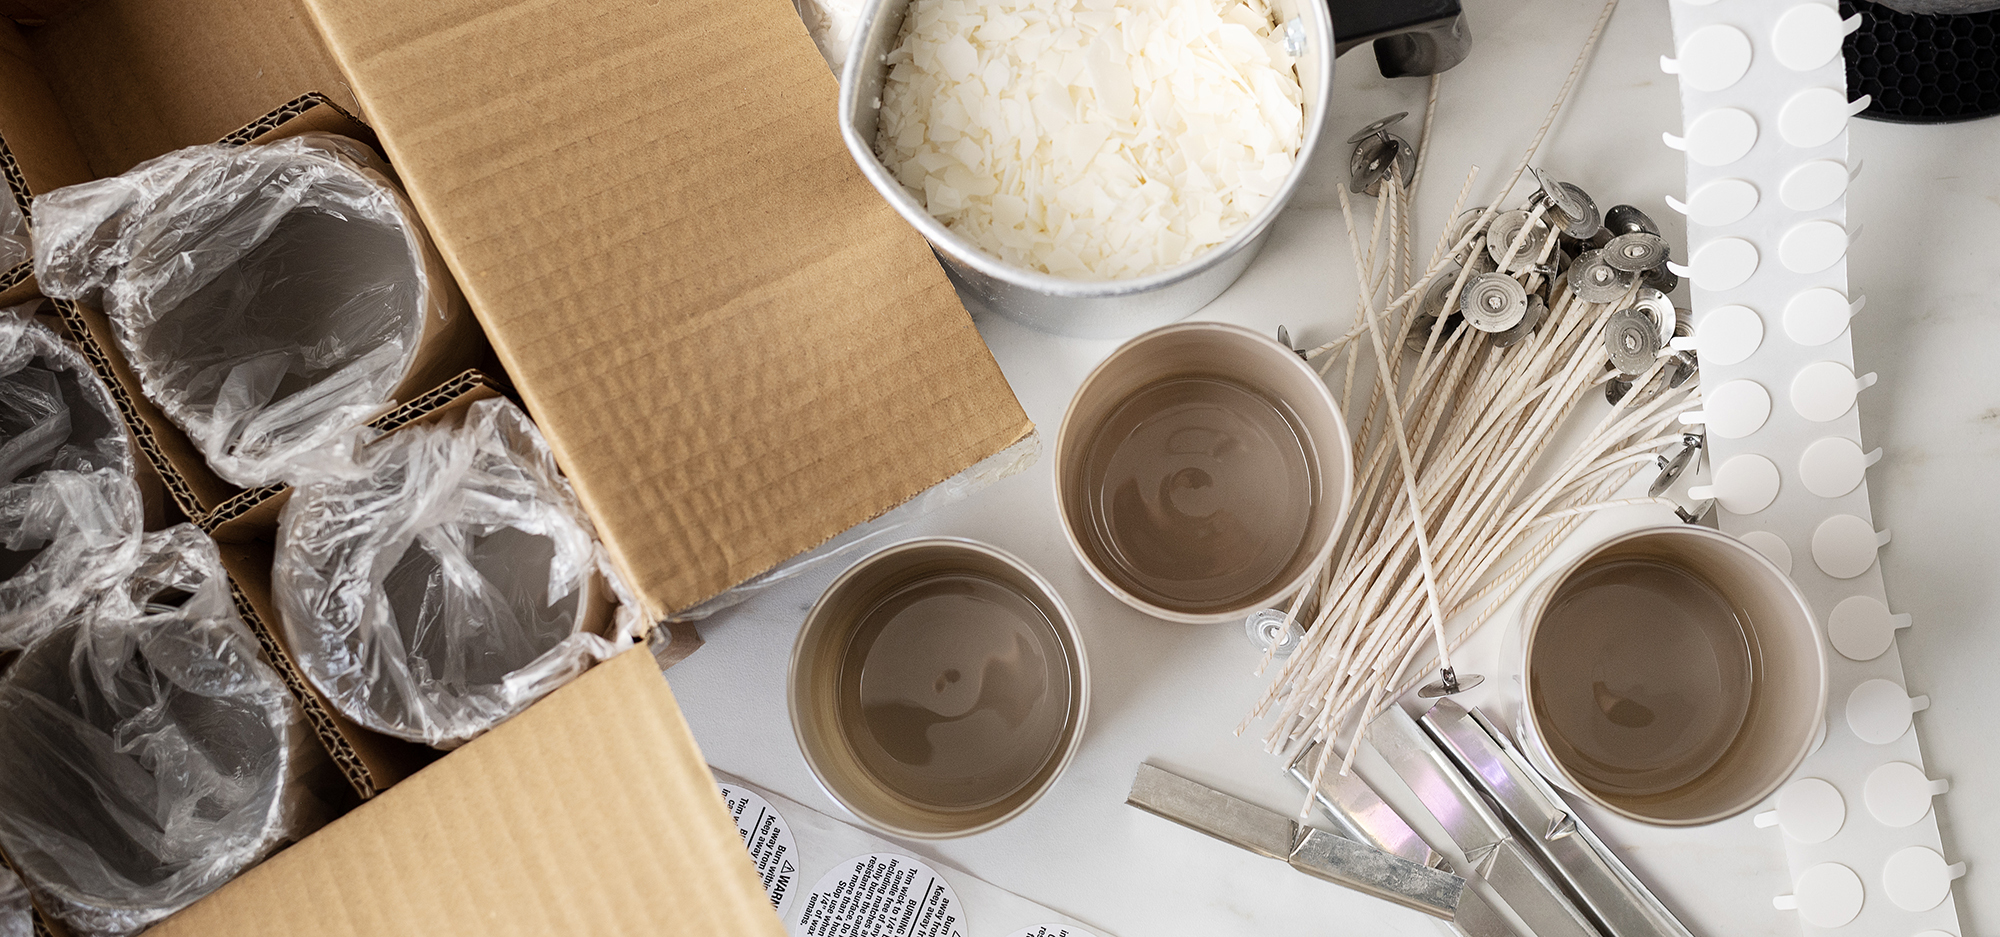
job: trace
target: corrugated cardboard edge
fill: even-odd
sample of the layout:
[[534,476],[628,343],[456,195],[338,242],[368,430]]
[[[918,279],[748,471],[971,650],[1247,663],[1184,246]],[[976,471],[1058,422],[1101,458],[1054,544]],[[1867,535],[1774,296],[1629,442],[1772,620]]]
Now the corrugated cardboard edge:
[[[52,300],[53,305],[70,335],[111,394],[135,446],[153,468],[175,505],[186,516],[192,518],[203,516],[202,506],[186,478],[167,457],[152,424],[141,412],[141,400],[125,382],[132,374],[120,356],[114,363],[115,348],[108,348],[92,334],[92,324],[75,303],[67,300]],[[148,401],[142,405],[157,412]]]
[[[398,406],[369,423],[370,427],[386,434],[439,411],[467,406],[474,402],[503,394],[507,388],[500,380],[478,369],[468,369],[406,403]],[[288,486],[270,485],[244,491],[218,505],[199,520],[199,526],[218,540],[240,541],[247,538],[246,534],[233,534],[228,528],[235,522],[257,513],[259,518],[266,512],[271,514],[270,520],[275,522],[275,512],[283,505],[272,501],[288,495]]]
[[594,668],[528,710],[264,863],[148,932],[159,937],[286,934],[298,937],[349,937],[356,934],[421,937],[539,937],[550,934],[628,934],[634,937],[785,937],[784,927],[773,911],[667,684],[644,649],[635,649]]
[[348,743],[334,723],[334,716],[324,704],[312,705],[317,696],[295,664],[277,641],[273,629],[266,624],[232,574],[230,585],[231,596],[236,610],[257,640],[267,660],[279,674],[293,698],[301,703],[300,708],[307,723],[343,776],[364,801],[379,793],[371,775],[352,745]]
[[[342,107],[321,91],[310,91],[276,108],[219,140],[217,144],[225,146],[241,146],[256,142],[267,142],[304,132],[323,131],[338,133],[361,141],[379,153],[381,145],[365,122]],[[314,111],[323,108],[328,112],[327,119],[309,117]],[[306,117],[304,124],[294,122]]]

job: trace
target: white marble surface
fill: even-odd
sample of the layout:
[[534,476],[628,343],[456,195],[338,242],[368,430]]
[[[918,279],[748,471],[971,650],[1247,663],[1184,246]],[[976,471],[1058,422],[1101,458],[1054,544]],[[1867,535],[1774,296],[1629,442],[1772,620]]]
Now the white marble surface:
[[[2000,120],[1943,129],[1858,123],[1851,149],[1868,166],[1849,197],[1849,216],[1865,229],[1852,254],[1852,283],[1871,303],[1854,325],[1858,369],[1879,371],[1883,383],[1861,395],[1864,436],[1888,451],[1871,475],[1876,520],[1897,535],[1883,555],[1892,609],[1914,613],[1917,625],[1899,638],[1912,691],[1931,694],[1932,709],[1918,717],[1932,774],[1954,782],[1942,812],[1947,858],[1973,866],[1957,887],[1967,937],[2000,921],[2000,891],[1984,861],[2000,862],[2000,758],[1986,728],[1994,695],[1983,675],[2000,657],[2000,630],[1985,625],[2000,607],[2000,578],[1988,572],[2000,543],[2000,497],[1979,470],[2000,460],[2000,342],[1991,323],[2000,267],[1988,261],[2000,230]],[[1296,807],[1298,793],[1254,740],[1232,734],[1264,683],[1250,673],[1258,657],[1237,626],[1185,627],[1152,620],[1117,603],[1090,580],[1066,547],[1055,513],[1047,461],[910,526],[908,533],[971,536],[1013,551],[1052,580],[1080,620],[1091,655],[1094,701],[1085,743],[1070,771],[1036,808],[993,833],[911,848],[1098,927],[1108,937],[1445,933],[1429,919],[1303,876],[1122,806],[1136,764],[1149,759],[1278,810]],[[1540,123],[1599,7],[1595,2],[1467,0],[1476,40],[1472,57],[1445,77],[1417,219],[1426,254],[1470,165],[1481,167],[1473,204],[1492,198]],[[1665,0],[1625,0],[1538,162],[1592,192],[1601,206],[1632,201],[1656,217],[1679,250],[1681,221],[1660,200],[1682,192],[1681,156],[1658,142],[1681,124],[1676,89],[1655,63],[1670,46]],[[783,679],[793,637],[804,613],[837,569],[804,574],[707,623],[708,646],[668,674],[706,756],[717,767],[833,814],[840,810],[816,785],[798,753],[785,712]],[[1797,923],[1768,900],[1790,890],[1776,830],[1756,830],[1746,816],[1700,830],[1662,832],[1594,817],[1594,825],[1699,935],[1795,935]],[[1283,322],[1303,344],[1324,340],[1352,322],[1353,277],[1333,187],[1341,182],[1345,153],[1312,166],[1307,185],[1244,280],[1198,316],[1271,330]],[[1051,435],[1076,384],[1115,343],[1062,339],[995,319],[979,325],[1031,418]],[[1335,140],[1394,109],[1421,114],[1425,82],[1381,80],[1365,48],[1341,60],[1327,135]],[[1499,621],[1464,651],[1465,670],[1496,669]],[[1578,538],[1644,518],[1601,517]]]

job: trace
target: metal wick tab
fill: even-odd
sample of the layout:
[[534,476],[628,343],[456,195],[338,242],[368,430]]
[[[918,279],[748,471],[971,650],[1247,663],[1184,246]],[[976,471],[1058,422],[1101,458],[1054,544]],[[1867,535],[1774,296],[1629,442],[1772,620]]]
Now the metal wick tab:
[[1270,649],[1276,658],[1287,658],[1299,647],[1304,633],[1296,621],[1287,623],[1287,613],[1284,609],[1268,608],[1251,613],[1245,620],[1246,638],[1260,650]]
[[1691,464],[1704,445],[1703,435],[1696,433],[1688,433],[1683,436],[1681,449],[1670,459],[1664,454],[1657,457],[1656,461],[1660,474],[1649,488],[1648,497],[1659,497],[1669,490]]
[[1287,327],[1281,324],[1277,328],[1276,339],[1278,343],[1291,350],[1303,360],[1309,360],[1308,352],[1304,349],[1295,347],[1290,339]]
[[1415,150],[1411,143],[1386,129],[1407,116],[1407,112],[1399,112],[1369,124],[1346,141],[1355,146],[1350,156],[1350,192],[1372,196],[1378,195],[1383,181],[1389,176],[1392,167],[1399,172],[1403,184],[1407,185],[1413,175],[1415,164]]
[[1453,667],[1441,667],[1439,679],[1423,686],[1418,691],[1419,696],[1426,699],[1435,699],[1452,695],[1469,690],[1482,684],[1484,680],[1483,675],[1469,673],[1460,678]]

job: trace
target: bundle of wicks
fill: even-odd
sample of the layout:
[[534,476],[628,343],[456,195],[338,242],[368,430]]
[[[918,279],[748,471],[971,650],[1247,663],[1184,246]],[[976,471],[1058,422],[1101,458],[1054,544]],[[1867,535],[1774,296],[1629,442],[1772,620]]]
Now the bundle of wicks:
[[[1374,222],[1365,247],[1358,239],[1347,192],[1339,192],[1359,279],[1358,323],[1348,334],[1309,353],[1323,358],[1322,374],[1343,366],[1339,392],[1354,439],[1355,501],[1347,525],[1328,565],[1292,604],[1288,617],[1316,608],[1299,649],[1281,666],[1250,718],[1272,717],[1265,744],[1288,760],[1314,742],[1323,742],[1315,788],[1337,747],[1345,753],[1337,768],[1346,771],[1361,733],[1345,746],[1333,744],[1440,669],[1450,674],[1451,653],[1486,621],[1587,513],[1664,498],[1610,499],[1636,473],[1655,463],[1659,450],[1682,441],[1676,418],[1695,402],[1695,380],[1665,380],[1666,351],[1572,451],[1551,451],[1550,443],[1583,403],[1611,377],[1602,336],[1611,314],[1632,304],[1638,283],[1613,303],[1586,303],[1553,275],[1557,236],[1534,237],[1549,202],[1531,202],[1529,222],[1501,250],[1500,270],[1515,271],[1527,293],[1547,295],[1548,314],[1531,335],[1504,347],[1447,312],[1456,307],[1500,202],[1440,242],[1423,274],[1412,281],[1408,212],[1413,188],[1393,172],[1377,196]],[[1518,181],[1559,111],[1615,3],[1606,7],[1548,117],[1506,188]],[[1404,354],[1405,337],[1420,317],[1419,300],[1442,277],[1451,284],[1415,356]],[[1446,623],[1469,611],[1477,614],[1454,635]],[[1462,187],[1452,218],[1458,218],[1477,168]],[[1365,394],[1356,392],[1357,374],[1374,372]],[[1526,264],[1512,261],[1526,250],[1536,252]]]

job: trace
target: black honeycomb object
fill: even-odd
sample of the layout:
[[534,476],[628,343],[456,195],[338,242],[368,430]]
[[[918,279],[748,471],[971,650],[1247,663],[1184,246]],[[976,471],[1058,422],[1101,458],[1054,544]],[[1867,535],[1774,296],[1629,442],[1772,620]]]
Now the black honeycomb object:
[[1845,38],[1844,49],[1849,99],[1869,95],[1872,101],[1860,116],[1886,121],[1908,123],[1943,123],[1976,119],[2000,113],[2000,10],[1953,15],[1920,15],[1903,13],[1869,0],[1839,0],[1842,19],[1861,13],[1862,26]]

